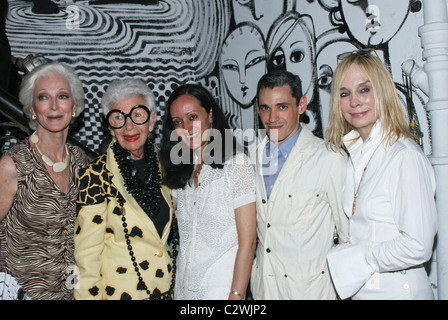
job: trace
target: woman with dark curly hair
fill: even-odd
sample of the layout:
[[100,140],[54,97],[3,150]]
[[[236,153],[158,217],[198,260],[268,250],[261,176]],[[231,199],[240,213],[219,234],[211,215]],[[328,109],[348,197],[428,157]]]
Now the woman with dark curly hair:
[[225,117],[212,95],[202,86],[194,84],[187,84],[176,89],[168,99],[163,131],[163,138],[161,150],[162,175],[163,183],[172,189],[177,202],[180,245],[175,291],[175,299],[243,299],[248,285],[256,241],[256,219],[254,171],[248,157],[242,152],[238,152]]

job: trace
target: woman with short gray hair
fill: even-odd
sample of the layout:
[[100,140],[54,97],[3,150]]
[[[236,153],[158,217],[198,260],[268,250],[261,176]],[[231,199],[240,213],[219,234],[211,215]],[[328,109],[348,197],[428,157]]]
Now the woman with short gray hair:
[[79,288],[75,289],[75,299],[116,300],[173,299],[175,267],[175,246],[170,248],[169,237],[172,227],[176,225],[170,189],[160,184],[158,152],[148,137],[154,129],[156,121],[156,107],[154,95],[143,81],[134,79],[113,80],[102,97],[102,107],[113,139],[108,146],[107,151],[79,172],[79,190],[78,209],[75,227],[75,257],[79,272]]

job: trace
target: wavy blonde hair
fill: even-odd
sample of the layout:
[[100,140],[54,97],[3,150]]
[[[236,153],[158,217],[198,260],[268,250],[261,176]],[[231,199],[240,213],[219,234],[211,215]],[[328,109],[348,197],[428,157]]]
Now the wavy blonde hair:
[[341,150],[343,147],[343,136],[355,128],[346,121],[342,114],[340,103],[340,88],[350,66],[355,63],[359,66],[371,83],[373,89],[374,99],[374,108],[377,118],[381,120],[383,134],[387,143],[392,144],[396,142],[401,136],[412,137],[405,113],[399,101],[394,82],[389,71],[378,57],[370,53],[366,53],[354,52],[343,59],[338,65],[335,71],[331,87],[330,110],[330,114],[328,126],[325,135],[325,139],[326,145],[334,150]]

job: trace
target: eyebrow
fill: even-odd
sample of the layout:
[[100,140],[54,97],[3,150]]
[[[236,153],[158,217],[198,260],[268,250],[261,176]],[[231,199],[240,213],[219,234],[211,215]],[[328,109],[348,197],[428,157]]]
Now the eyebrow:
[[[361,87],[367,85],[365,84],[371,83],[370,80],[367,80],[357,85],[357,87]],[[340,90],[348,90],[347,88],[343,87],[341,87]]]
[[[287,102],[277,102],[279,103],[275,103],[273,107],[278,107],[287,105],[288,106],[292,105],[291,104]],[[272,108],[267,104],[262,104],[258,106],[259,108],[263,107],[267,107]]]

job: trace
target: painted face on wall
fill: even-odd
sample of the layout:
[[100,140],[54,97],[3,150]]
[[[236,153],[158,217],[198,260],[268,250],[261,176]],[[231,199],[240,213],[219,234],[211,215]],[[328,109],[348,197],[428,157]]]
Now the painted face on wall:
[[408,16],[410,5],[410,0],[398,0],[394,1],[386,0],[341,0],[342,15],[350,33],[354,39],[367,46],[375,46],[383,44],[389,41],[399,30]]
[[244,24],[236,28],[226,39],[223,45],[220,60],[220,71],[229,95],[243,107],[249,107],[255,99],[258,80],[266,73],[266,51],[263,37],[256,26],[252,24]]
[[252,22],[258,26],[264,36],[267,36],[270,27],[277,17],[281,15],[286,10],[285,6],[284,1],[260,0],[233,0],[231,1],[233,8],[233,15],[236,23],[238,24],[245,21],[249,21]]
[[308,16],[300,16],[295,13],[287,14],[283,19],[278,20],[273,28],[270,39],[268,39],[268,49],[269,53],[268,70],[281,69],[289,71],[299,76],[302,81],[302,88],[304,96],[306,96],[308,102],[312,101],[315,85],[315,66],[314,61],[315,53],[313,36],[312,25],[312,19]]
[[330,94],[334,71],[337,66],[337,55],[347,52],[357,50],[356,46],[347,41],[340,41],[334,42],[328,42],[329,44],[324,47],[319,53],[316,60],[318,79],[317,81],[319,90],[319,97],[321,105],[321,114],[323,130],[324,134],[327,127],[329,119]]

